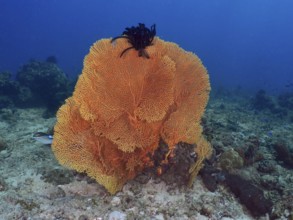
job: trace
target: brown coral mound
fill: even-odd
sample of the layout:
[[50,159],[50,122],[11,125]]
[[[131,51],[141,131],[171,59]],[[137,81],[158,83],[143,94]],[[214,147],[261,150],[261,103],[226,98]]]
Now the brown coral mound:
[[57,120],[52,147],[55,155],[61,164],[81,172],[85,172],[107,188],[110,193],[114,193],[121,189],[126,181],[133,178],[141,171],[147,167],[154,166],[151,156],[157,148],[160,138],[166,142],[171,150],[180,141],[197,145],[195,149],[199,160],[190,168],[191,177],[195,176],[202,165],[202,161],[210,154],[211,148],[209,144],[202,136],[200,121],[208,101],[210,87],[209,80],[206,70],[197,56],[192,53],[184,51],[175,44],[155,38],[152,46],[146,48],[151,59],[146,59],[138,56],[136,50],[129,50],[124,56],[120,58],[121,51],[129,46],[126,40],[119,40],[112,45],[109,39],[103,39],[94,43],[84,61],[84,67],[76,86],[73,96],[67,99],[65,104],[60,108],[57,114]]

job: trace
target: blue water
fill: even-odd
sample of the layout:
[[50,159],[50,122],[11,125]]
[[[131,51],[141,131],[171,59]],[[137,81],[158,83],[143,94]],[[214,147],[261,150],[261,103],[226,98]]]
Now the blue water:
[[261,88],[271,91],[293,90],[288,84],[293,82],[293,0],[247,0],[243,1],[227,0],[186,0],[182,1],[168,0],[147,0],[143,1],[126,0],[122,1],[112,0],[0,0],[0,71],[9,70],[15,74],[18,68],[32,58],[42,60],[51,55],[56,55],[59,65],[67,75],[76,76],[81,72],[84,57],[88,52],[90,45],[100,38],[114,37],[121,34],[125,27],[135,25],[139,22],[145,23],[148,27],[156,23],[158,36],[165,40],[175,42],[185,49],[194,52],[200,57],[210,73],[212,87],[226,86],[231,88],[239,86],[252,91]]

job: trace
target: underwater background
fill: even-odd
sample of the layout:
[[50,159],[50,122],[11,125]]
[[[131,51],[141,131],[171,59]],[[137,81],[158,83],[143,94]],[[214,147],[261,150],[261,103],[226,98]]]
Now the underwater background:
[[284,91],[292,88],[285,87],[288,83],[292,83],[293,65],[293,30],[292,26],[293,16],[292,12],[293,2],[289,0],[257,0],[239,1],[227,0],[221,1],[213,0],[209,1],[199,0],[193,1],[189,0],[181,1],[170,0],[162,1],[149,0],[143,1],[115,1],[88,0],[84,2],[79,0],[65,1],[52,0],[48,1],[30,0],[26,1],[10,0],[1,0],[0,15],[0,49],[0,71],[8,70],[15,73],[19,67],[30,59],[45,60],[48,56],[53,55],[57,57],[59,65],[68,76],[75,76],[81,73],[83,59],[90,47],[97,39],[113,37],[121,34],[125,27],[135,25],[139,22],[144,23],[149,27],[155,23],[157,27],[157,35],[165,40],[175,42],[186,50],[196,53],[202,60],[209,72],[213,88],[220,86],[235,87],[239,86],[249,91],[262,88],[270,92]]
[[[185,0],[181,1],[169,0],[137,0],[82,0],[0,0],[0,220],[25,219],[35,219],[122,220],[126,219],[225,220],[268,220],[293,220],[293,40],[293,0]],[[53,153],[52,140],[57,140],[57,134],[73,130],[61,126],[54,139],[54,127],[61,116],[55,115],[59,108],[72,94],[90,48],[97,40],[120,36],[126,27],[135,26],[143,22],[148,28],[156,24],[157,35],[163,40],[176,43],[182,48],[197,55],[207,69],[211,86],[210,97],[208,77],[205,85],[191,87],[196,90],[204,88],[205,100],[190,102],[186,111],[193,112],[192,105],[205,112],[198,124],[204,137],[210,144],[212,155],[201,161],[204,165],[189,189],[185,180],[190,177],[190,167],[199,160],[198,144],[176,143],[169,159],[170,147],[161,138],[152,159],[157,165],[145,170],[129,181],[114,195],[109,194],[105,188],[87,175],[61,166]],[[76,122],[76,128],[80,128],[78,119],[73,115],[72,125]],[[164,97],[161,83],[155,90]],[[160,166],[165,156],[168,160],[166,167]],[[73,131],[73,140],[80,140]],[[85,82],[95,84],[95,80]],[[88,93],[90,98],[98,98]],[[189,119],[180,121],[190,123]],[[204,94],[196,91],[197,96]]]

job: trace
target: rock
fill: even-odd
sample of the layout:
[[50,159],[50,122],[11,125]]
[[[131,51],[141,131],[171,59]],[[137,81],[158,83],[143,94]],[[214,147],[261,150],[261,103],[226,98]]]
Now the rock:
[[114,206],[119,206],[121,203],[121,199],[119,197],[115,196],[115,198],[114,196],[111,202],[111,205]]
[[238,197],[241,203],[246,206],[247,209],[251,212],[253,216],[258,217],[259,217],[266,214],[267,213],[271,212],[273,204],[272,201],[265,198],[263,190],[257,187],[249,181],[244,179],[241,177],[237,175],[230,174],[226,174],[226,179],[225,181],[228,186],[237,198]]
[[112,220],[125,220],[126,218],[126,214],[122,212],[118,211],[114,211],[109,214],[109,218],[107,219]]

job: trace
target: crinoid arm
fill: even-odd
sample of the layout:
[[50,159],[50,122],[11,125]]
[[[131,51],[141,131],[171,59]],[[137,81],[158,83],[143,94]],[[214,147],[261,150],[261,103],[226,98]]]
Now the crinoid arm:
[[120,57],[122,57],[124,53],[125,53],[129,50],[135,48],[132,46],[130,47],[129,47],[122,51],[122,54],[121,52]]
[[123,38],[129,39],[129,37],[122,35],[120,36],[119,36],[112,38],[110,42],[112,43],[118,39]]

